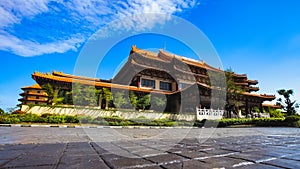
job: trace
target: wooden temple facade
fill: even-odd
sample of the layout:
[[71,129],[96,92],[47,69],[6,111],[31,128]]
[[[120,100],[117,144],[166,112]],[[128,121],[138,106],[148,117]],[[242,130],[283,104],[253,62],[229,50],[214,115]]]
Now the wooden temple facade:
[[211,66],[205,63],[170,53],[161,50],[157,53],[145,50],[132,46],[128,60],[114,77],[110,80],[105,80],[71,75],[60,72],[44,73],[34,72],[31,77],[40,85],[48,83],[59,86],[63,90],[71,90],[73,82],[77,82],[82,84],[95,86],[95,88],[109,88],[112,90],[120,90],[133,91],[139,93],[150,93],[154,95],[163,95],[167,100],[167,105],[165,111],[172,112],[192,112],[196,110],[196,107],[219,109],[224,109],[225,103],[237,100],[241,103],[239,106],[245,109],[246,113],[250,113],[253,107],[257,107],[262,110],[264,101],[271,101],[275,99],[275,95],[270,95],[253,93],[260,89],[255,86],[259,81],[248,79],[246,74],[240,74],[232,73],[233,80],[235,84],[243,88],[244,92],[237,97],[232,98],[224,97],[224,92],[226,95],[226,84],[223,83],[221,86],[212,85],[212,73],[224,74],[223,70]]

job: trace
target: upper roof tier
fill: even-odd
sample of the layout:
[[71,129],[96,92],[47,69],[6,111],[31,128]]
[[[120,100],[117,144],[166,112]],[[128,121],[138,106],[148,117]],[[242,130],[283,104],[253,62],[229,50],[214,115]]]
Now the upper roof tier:
[[42,89],[40,85],[39,84],[35,84],[30,86],[25,86],[21,88],[22,90],[27,89]]
[[65,77],[76,79],[82,80],[95,81],[100,81],[98,82],[102,81],[106,81],[108,80],[103,80],[101,79],[88,77],[82,76],[78,76],[64,73],[62,72],[54,71],[53,70],[52,75],[56,76]]
[[[206,63],[202,60],[203,61],[200,61],[182,56],[167,52],[163,50],[159,50],[158,53],[137,48],[135,45],[133,45],[131,50],[130,54],[134,53],[138,53],[148,58],[158,60],[164,62],[170,62],[174,59],[176,59],[188,65],[203,68],[209,70],[221,72],[219,71],[225,71],[220,68],[216,68]],[[239,77],[247,77],[247,75],[245,74],[238,74],[234,73],[234,76]]]

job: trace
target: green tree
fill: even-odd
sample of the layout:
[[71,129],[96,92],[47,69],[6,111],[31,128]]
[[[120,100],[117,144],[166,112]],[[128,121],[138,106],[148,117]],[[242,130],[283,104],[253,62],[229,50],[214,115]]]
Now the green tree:
[[83,86],[79,83],[73,83],[72,87],[72,91],[71,91],[73,99],[74,106],[75,105],[84,105],[83,97],[84,97],[82,90],[83,92]]
[[269,108],[265,111],[270,114],[270,117],[278,118],[282,118],[284,116],[280,109],[274,109],[276,108],[267,107]]
[[158,111],[164,111],[163,109],[166,105],[166,99],[164,95],[159,95],[161,96],[152,96],[151,99],[151,109]]
[[0,110],[0,114],[5,114],[5,112],[1,107]]
[[110,100],[111,102],[113,98],[112,99],[112,94],[110,90],[111,89],[105,88],[101,89],[103,90],[103,96],[106,102],[105,109],[108,109],[109,104]]
[[139,98],[135,95],[134,91],[130,91],[129,94],[129,96],[130,102],[133,107],[133,108],[137,109],[138,99]]
[[122,108],[123,105],[128,104],[128,102],[124,96],[125,95],[124,92],[119,91],[117,92],[113,95],[113,102],[117,109],[118,108]]
[[226,97],[226,103],[225,107],[226,111],[232,112],[230,111],[232,111],[236,114],[238,114],[239,110],[239,107],[243,105],[243,103],[237,99],[242,96],[242,95],[245,91],[245,89],[241,87],[242,86],[236,84],[233,77],[234,72],[230,69],[229,69],[225,71],[226,81],[227,88],[226,89],[227,94]]
[[145,94],[147,95],[141,96],[142,97],[138,98],[137,103],[137,107],[142,109],[143,110],[147,109],[145,108],[149,106],[150,106],[151,101],[150,96],[150,94]]
[[48,94],[48,104],[52,104],[53,105],[62,103],[64,98],[63,97],[59,97],[59,94],[60,88],[52,85],[49,83],[44,84],[42,85],[42,89]]
[[100,88],[102,89],[97,89],[96,92],[96,97],[98,101],[98,105],[100,106],[102,105],[102,101],[104,98],[105,102],[105,109],[108,109],[109,105],[109,104],[113,99],[112,93],[111,93],[110,89],[106,88]]
[[73,102],[75,105],[88,106],[95,106],[96,104],[96,91],[94,86],[89,86],[78,83],[74,83],[72,87],[72,90]]
[[287,90],[283,89],[281,89],[277,91],[279,95],[283,97],[284,98],[278,98],[277,103],[277,105],[281,105],[283,107],[284,113],[288,116],[297,114],[296,113],[295,107],[296,108],[298,108],[299,107],[297,103],[296,105],[296,101],[292,101],[290,97],[294,94],[293,90],[291,89]]
[[83,88],[83,92],[82,92],[84,96],[83,100],[84,104],[85,105],[90,106],[94,106],[96,105],[95,88],[94,86],[84,86]]

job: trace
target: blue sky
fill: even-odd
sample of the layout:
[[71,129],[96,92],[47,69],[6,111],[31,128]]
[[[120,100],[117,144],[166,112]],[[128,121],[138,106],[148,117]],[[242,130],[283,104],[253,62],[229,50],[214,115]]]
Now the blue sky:
[[[0,55],[2,71],[0,81],[0,107],[4,108],[13,107],[17,104],[21,86],[35,84],[30,75],[35,71],[48,72],[55,70],[72,74],[82,48],[91,36],[99,29],[116,19],[146,12],[156,12],[181,17],[192,23],[206,34],[218,53],[224,69],[231,67],[237,73],[246,73],[250,79],[255,79],[259,81],[260,93],[275,94],[279,88],[294,89],[294,98],[300,102],[300,17],[300,2],[296,0],[275,1],[265,0],[240,1],[236,0],[204,0],[200,1],[184,0],[146,0],[142,1],[134,0],[119,1],[97,0],[74,1],[62,0],[55,1],[49,0],[2,0],[0,4]],[[182,47],[179,50],[178,45],[185,45],[164,36],[141,35],[127,39],[116,44],[105,57],[99,68],[97,77],[109,79],[122,60],[128,56],[132,43],[141,48],[156,49],[165,47],[168,51],[189,57],[195,57],[189,50]],[[139,25],[138,29],[144,29],[159,26],[164,26],[164,22],[167,22],[167,18],[145,18],[134,23],[135,27]],[[127,29],[133,29],[129,22],[128,25],[121,25]]]

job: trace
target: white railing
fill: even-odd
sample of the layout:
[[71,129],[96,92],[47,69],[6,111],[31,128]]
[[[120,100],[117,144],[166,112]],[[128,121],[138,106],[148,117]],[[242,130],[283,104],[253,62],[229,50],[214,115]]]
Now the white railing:
[[214,109],[204,109],[206,108],[202,109],[196,108],[197,118],[197,120],[201,120],[205,119],[212,120],[217,120],[222,118],[224,113],[224,110]]

